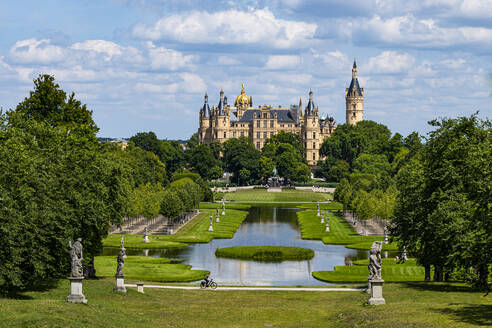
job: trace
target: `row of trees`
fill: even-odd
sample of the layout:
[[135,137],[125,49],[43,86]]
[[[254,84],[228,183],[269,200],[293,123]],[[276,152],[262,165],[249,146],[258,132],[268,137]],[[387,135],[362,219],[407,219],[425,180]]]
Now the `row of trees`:
[[181,212],[196,208],[201,200],[211,200],[212,194],[206,181],[196,174],[186,175],[181,168],[185,155],[180,146],[173,142],[144,143],[141,135],[137,134],[125,150],[116,145],[100,143],[96,136],[98,129],[92,118],[92,113],[72,94],[68,95],[61,89],[52,76],[42,74],[34,82],[34,90],[14,109],[0,115],[0,230],[0,291],[7,292],[21,290],[51,279],[65,277],[69,270],[68,241],[81,237],[84,245],[84,266],[93,267],[93,259],[100,251],[110,225],[120,223],[123,217],[143,215],[149,219],[160,213],[172,218]]
[[426,143],[419,152],[403,165],[396,176],[396,183],[398,191],[396,206],[393,221],[392,233],[398,236],[402,245],[425,267],[426,280],[430,280],[431,265],[434,269],[434,280],[441,281],[455,272],[484,288],[488,288],[489,271],[492,261],[492,135],[491,121],[479,119],[476,114],[469,117],[437,120],[429,122],[435,129],[430,133]]
[[370,121],[363,121],[355,125],[342,125],[335,130],[334,135],[323,143],[321,151],[326,158],[320,165],[322,174],[329,179],[339,181],[334,195],[335,199],[343,203],[345,211],[352,211],[361,219],[369,219],[375,216],[380,218],[389,219],[393,214],[396,201],[397,190],[395,182],[395,177],[402,165],[415,155],[423,146],[417,133],[413,133],[404,139],[398,132],[392,136],[390,131],[386,126]]

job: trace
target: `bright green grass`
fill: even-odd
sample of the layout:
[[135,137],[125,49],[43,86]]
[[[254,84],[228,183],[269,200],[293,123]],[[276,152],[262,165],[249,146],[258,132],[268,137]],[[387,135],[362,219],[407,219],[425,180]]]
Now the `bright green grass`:
[[324,193],[315,193],[311,191],[297,190],[284,190],[281,192],[269,192],[263,189],[243,190],[222,194],[218,194],[218,198],[225,197],[226,200],[249,202],[300,202],[323,201],[328,200],[332,198],[332,194]]
[[[316,210],[304,210],[297,213],[302,239],[320,239],[326,244],[336,244],[345,245],[349,248],[364,249],[369,249],[374,241],[381,241],[385,238],[378,236],[362,236],[356,233],[352,227],[344,218],[340,217],[334,213],[329,213],[325,211],[325,217],[327,213],[330,219],[329,224],[330,228],[330,232],[325,232],[325,224],[320,223],[320,217],[316,216],[317,212]],[[384,250],[397,250],[397,246],[396,243],[382,245]],[[325,208],[325,204],[322,204],[321,208]]]
[[[145,281],[166,282],[187,282],[201,280],[210,271],[198,270],[191,270],[191,265],[177,264],[169,264],[170,260],[165,258],[138,256],[129,256],[125,259],[125,263],[123,271],[126,279]],[[97,256],[95,259],[95,267],[98,276],[111,277],[115,276],[116,266],[116,256]]]
[[[416,264],[415,259],[410,259],[404,263],[398,265],[394,259],[383,259],[382,270],[382,277],[385,282],[399,282],[420,281],[424,281],[424,268]],[[367,282],[368,270],[368,260],[359,260],[354,262],[355,265],[349,266],[335,266],[335,271],[315,271],[311,274],[317,279],[328,282]]]
[[273,246],[237,246],[235,247],[218,248],[215,253],[216,257],[221,257],[242,259],[258,261],[273,261],[296,260],[307,260],[314,257],[314,250],[297,247]]
[[116,282],[112,279],[84,280],[83,291],[88,300],[88,305],[66,303],[65,298],[69,292],[69,280],[62,280],[58,287],[50,290],[23,293],[13,298],[0,298],[0,327],[39,327],[90,328],[109,327],[131,328],[138,327],[217,328],[300,327],[309,328],[322,327],[331,328],[376,327],[380,328],[417,327],[434,328],[438,327],[459,328],[492,326],[492,295],[475,292],[460,284],[413,283],[385,284],[383,294],[388,304],[381,306],[364,306],[369,294],[358,292],[303,292],[281,291],[235,291],[207,290],[145,289],[145,294],[138,294],[134,288],[129,288],[126,295],[111,292]]
[[[194,218],[173,235],[149,235],[150,243],[142,243],[143,235],[125,235],[125,247],[130,247],[147,249],[151,248],[184,247],[188,243],[206,243],[216,238],[232,238],[234,234],[247,215],[247,211],[228,208],[226,204],[226,215],[220,217],[220,223],[215,223],[215,209],[202,208],[201,213]],[[103,242],[103,246],[110,247],[119,247],[122,235],[114,234],[108,236]],[[208,231],[210,219],[208,218],[213,214],[213,232]]]

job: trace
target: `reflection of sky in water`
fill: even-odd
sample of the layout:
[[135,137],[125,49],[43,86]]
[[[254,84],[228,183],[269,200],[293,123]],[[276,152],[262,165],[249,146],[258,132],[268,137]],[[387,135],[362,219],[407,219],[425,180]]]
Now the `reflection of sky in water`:
[[[311,276],[312,271],[331,270],[336,266],[344,265],[345,258],[367,258],[367,251],[359,251],[346,248],[340,245],[325,245],[320,241],[300,239],[300,234],[297,224],[296,212],[298,208],[252,207],[249,214],[232,239],[216,239],[207,244],[196,244],[180,250],[149,250],[146,255],[183,259],[182,263],[191,264],[194,269],[210,270],[213,279],[220,284],[243,285],[275,285],[279,286],[294,285],[327,285]],[[315,252],[314,258],[308,261],[285,261],[278,263],[270,263],[219,258],[214,257],[216,248],[253,245],[293,246],[309,248]],[[128,255],[145,255],[143,250],[127,250]],[[114,251],[107,249],[104,253],[109,255]]]

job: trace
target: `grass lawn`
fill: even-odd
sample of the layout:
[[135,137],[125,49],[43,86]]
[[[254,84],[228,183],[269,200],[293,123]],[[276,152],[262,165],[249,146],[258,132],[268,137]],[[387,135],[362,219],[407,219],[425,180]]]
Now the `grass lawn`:
[[[385,282],[418,282],[416,281],[424,282],[424,268],[416,264],[415,259],[410,259],[404,263],[398,265],[394,259],[383,259],[382,270],[382,276]],[[328,282],[367,282],[368,270],[368,260],[359,260],[354,262],[355,265],[349,266],[336,266],[334,271],[316,271],[312,273],[314,277],[320,280]]]
[[68,280],[61,281],[58,287],[47,291],[27,292],[11,298],[0,298],[0,326],[5,327],[149,327],[196,327],[200,328],[217,327],[341,327],[379,327],[383,328],[412,327],[475,327],[492,325],[492,295],[485,296],[462,285],[454,284],[414,283],[385,284],[383,294],[388,304],[379,306],[365,306],[368,295],[361,292],[301,292],[279,291],[238,291],[204,290],[162,290],[146,288],[144,294],[137,293],[134,288],[129,288],[126,295],[113,293],[114,279],[86,280],[83,286],[88,305],[66,303],[65,298],[70,290]]
[[218,193],[215,199],[219,199],[223,197],[227,200],[250,202],[299,202],[324,201],[332,199],[332,194],[324,193],[315,193],[311,191],[297,190],[284,190],[281,192],[269,192],[264,189],[257,189],[255,190],[243,190],[222,194]]
[[273,261],[296,260],[307,260],[314,257],[314,250],[297,247],[273,246],[237,246],[235,247],[217,248],[215,254],[218,257],[234,258],[258,261]]
[[[177,264],[169,264],[169,260],[165,258],[138,256],[128,256],[125,260],[125,264],[124,269],[125,279],[146,281],[165,282],[187,282],[201,280],[210,271],[198,270],[191,270],[191,265]],[[95,259],[95,267],[98,276],[109,277],[114,277],[116,269],[116,256],[97,256]]]
[[[143,235],[125,235],[125,247],[130,248],[140,248],[144,249],[174,247],[186,247],[188,243],[206,243],[216,238],[232,238],[238,228],[247,215],[248,212],[244,210],[232,209],[233,207],[247,209],[249,205],[235,206],[226,205],[226,215],[220,217],[220,223],[215,223],[215,209],[218,204],[205,205],[200,209],[201,213],[194,218],[173,235],[149,235],[150,243],[142,243]],[[122,235],[114,234],[108,236],[103,242],[103,246],[112,247],[119,247]],[[214,230],[212,233],[208,231],[210,219],[209,221],[210,214],[214,216],[213,226]]]
[[[329,224],[330,228],[330,232],[325,232],[325,224],[320,223],[320,217],[316,216],[317,212],[315,209],[308,209],[297,213],[302,239],[320,239],[326,244],[339,244],[344,245],[349,248],[362,249],[370,249],[373,241],[380,240],[382,241],[385,238],[378,236],[362,236],[356,233],[350,224],[343,218],[338,216],[333,213],[329,213],[325,211],[325,217],[327,213],[330,219]],[[397,243],[383,244],[383,250],[391,251],[392,250],[397,250]],[[337,204],[321,204],[320,208],[328,209],[330,205],[332,210]]]

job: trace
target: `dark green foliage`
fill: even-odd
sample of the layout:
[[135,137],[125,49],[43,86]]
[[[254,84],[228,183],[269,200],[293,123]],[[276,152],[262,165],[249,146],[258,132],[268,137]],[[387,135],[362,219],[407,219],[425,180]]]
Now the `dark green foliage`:
[[[280,144],[288,144],[294,147],[303,159],[306,151],[303,145],[301,137],[297,134],[281,131],[265,141],[264,149],[266,145],[274,145],[278,146]],[[265,150],[262,152],[267,153],[267,150]]]
[[422,264],[428,266],[433,265],[435,269],[435,280],[443,280],[443,275],[457,268],[477,272],[477,284],[486,289],[489,267],[492,262],[492,204],[492,166],[491,123],[487,120],[479,120],[476,115],[454,119],[444,119],[430,122],[436,129],[429,133],[428,143],[422,148],[422,155],[417,157],[402,168],[397,176],[397,184],[399,192],[395,214],[393,231]]
[[173,218],[180,214],[180,213],[184,211],[184,206],[182,201],[177,192],[170,190],[166,190],[163,195],[160,210],[161,214],[169,218]]
[[[72,97],[66,100],[51,77],[45,76],[35,80],[35,91],[17,107],[19,111],[12,111],[1,117],[0,133],[0,236],[0,284],[2,293],[31,287],[47,280],[66,276],[69,271],[68,240],[81,237],[84,247],[85,265],[100,251],[103,239],[107,234],[109,222],[117,222],[128,213],[127,202],[129,187],[122,175],[124,167],[112,161],[101,150],[95,134],[97,130],[90,117],[90,113]],[[70,122],[66,114],[74,114],[74,121]]]
[[[223,160],[227,171],[233,173],[232,180],[233,182],[245,184],[251,184],[255,182],[259,179],[259,171],[258,162],[261,156],[261,154],[247,137],[228,139],[224,144],[224,153]],[[241,169],[243,173],[240,174]]]
[[140,132],[130,138],[130,139],[136,146],[153,153],[159,158],[161,162],[165,164],[169,177],[170,175],[184,166],[185,157],[184,152],[178,141],[167,141],[158,139],[154,132],[150,131],[151,132]]
[[193,171],[199,174],[203,178],[208,180],[212,179],[212,169],[215,167],[219,167],[220,161],[215,157],[210,145],[202,144],[195,147],[190,152],[189,159],[189,163]]

